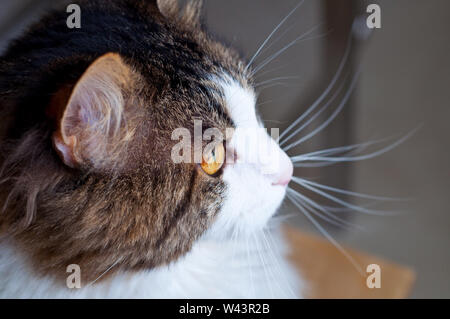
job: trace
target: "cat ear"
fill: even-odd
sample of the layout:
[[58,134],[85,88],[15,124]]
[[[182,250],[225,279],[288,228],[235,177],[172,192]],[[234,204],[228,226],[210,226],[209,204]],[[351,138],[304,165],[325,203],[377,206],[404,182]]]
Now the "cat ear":
[[179,13],[179,7],[178,0],[158,0],[156,1],[158,9],[160,10],[161,14],[167,18],[171,18],[176,17]]
[[184,8],[182,15],[182,21],[187,24],[193,27],[200,27],[201,23],[201,19],[203,6],[203,0],[190,0],[186,5]]
[[56,151],[67,166],[76,167],[92,164],[99,167],[112,156],[115,150],[126,138],[127,134],[124,134],[124,112],[127,96],[130,90],[132,72],[119,55],[114,53],[109,53],[102,56],[93,62],[78,81],[73,90],[58,123],[57,128],[53,135],[53,143]]
[[203,0],[189,0],[181,11],[177,0],[157,0],[157,4],[160,11],[165,17],[184,24],[188,25],[192,27],[199,27],[201,23],[201,19],[203,4]]

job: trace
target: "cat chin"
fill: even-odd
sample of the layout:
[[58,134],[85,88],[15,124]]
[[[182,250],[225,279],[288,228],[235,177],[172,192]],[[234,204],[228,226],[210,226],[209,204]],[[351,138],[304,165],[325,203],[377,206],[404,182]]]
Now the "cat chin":
[[230,238],[230,236],[246,237],[251,236],[265,229],[270,219],[277,211],[284,199],[286,192],[286,186],[275,186],[255,169],[248,165],[243,164],[225,170],[223,178],[227,185],[227,190],[224,202],[213,224],[208,231],[208,237],[223,239]]

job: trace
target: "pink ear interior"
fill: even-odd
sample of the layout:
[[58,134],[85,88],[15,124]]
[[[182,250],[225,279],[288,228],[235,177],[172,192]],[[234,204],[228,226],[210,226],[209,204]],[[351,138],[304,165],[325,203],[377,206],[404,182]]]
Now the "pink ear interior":
[[94,162],[104,157],[108,147],[109,138],[118,132],[120,128],[125,104],[123,93],[125,88],[129,83],[130,71],[118,54],[109,53],[95,60],[75,85],[59,124],[59,129],[54,133],[53,138],[54,147],[65,164],[71,167],[81,166],[85,162]]
[[67,139],[69,141],[63,141],[62,137],[57,133],[56,132],[53,136],[53,143],[56,150],[65,164],[70,167],[74,168],[75,167],[79,164],[77,160],[75,158],[73,151],[75,149],[76,145],[76,140],[75,136],[71,136],[71,137]]

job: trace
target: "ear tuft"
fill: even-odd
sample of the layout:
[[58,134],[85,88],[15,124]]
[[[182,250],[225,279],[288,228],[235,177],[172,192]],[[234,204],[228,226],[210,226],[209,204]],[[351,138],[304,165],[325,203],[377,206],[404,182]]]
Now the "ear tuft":
[[179,12],[179,7],[178,0],[157,0],[157,5],[162,15],[166,17],[167,18],[174,18],[178,16]]
[[203,1],[201,0],[190,0],[186,5],[184,8],[182,15],[182,20],[184,23],[189,25],[193,27],[200,27],[203,5]]
[[178,0],[158,0],[157,3],[159,9],[163,16],[176,22],[187,26],[191,28],[195,28],[200,27],[202,14],[203,2],[202,0],[189,0],[185,6],[181,10],[179,5]]
[[117,149],[124,141],[124,136],[130,136],[126,133],[125,110],[132,86],[132,72],[119,55],[114,53],[108,53],[95,60],[82,76],[75,86],[60,120],[58,129],[53,135],[53,142],[55,149],[65,164],[71,167],[77,167],[91,164],[97,167],[102,166],[111,159]]
[[59,132],[55,132],[53,136],[53,144],[56,151],[67,166],[74,168],[81,163],[81,159],[75,158],[74,150],[76,149],[76,145],[77,141],[75,136],[71,136],[63,140]]

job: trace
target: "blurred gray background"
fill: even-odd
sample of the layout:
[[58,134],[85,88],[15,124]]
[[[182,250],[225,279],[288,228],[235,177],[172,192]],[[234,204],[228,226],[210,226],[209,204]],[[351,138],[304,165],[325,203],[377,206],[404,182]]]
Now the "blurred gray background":
[[[407,141],[393,150],[371,160],[322,168],[298,168],[295,173],[298,177],[308,177],[327,184],[369,194],[413,199],[397,203],[382,203],[375,208],[403,212],[393,216],[368,216],[361,213],[340,213],[343,219],[365,227],[365,231],[341,229],[323,224],[328,232],[342,244],[409,266],[419,275],[411,296],[417,298],[450,298],[450,213],[450,169],[449,130],[450,106],[450,0],[379,0],[375,1],[341,0],[307,0],[273,36],[267,47],[255,61],[255,66],[313,27],[318,28],[310,40],[301,42],[291,47],[259,72],[257,79],[262,84],[259,99],[259,107],[268,127],[279,127],[281,132],[318,98],[329,83],[345,50],[351,23],[359,16],[367,17],[366,8],[369,3],[378,3],[381,8],[382,29],[373,30],[370,35],[363,27],[360,33],[368,37],[354,37],[351,58],[343,72],[350,75],[361,69],[361,75],[351,99],[343,111],[328,128],[306,143],[290,151],[290,156],[326,148],[373,140],[394,135],[399,137],[422,125],[420,130]],[[206,22],[214,33],[237,48],[249,59],[271,31],[300,0],[206,0]],[[54,5],[56,1],[0,0],[0,50],[32,20],[38,18],[43,9]],[[317,232],[295,207],[287,203],[282,208],[283,212],[292,216],[290,221],[304,231]],[[311,124],[309,131],[327,119],[328,113]],[[320,197],[309,194],[319,202]],[[350,202],[355,198],[347,197]]]

